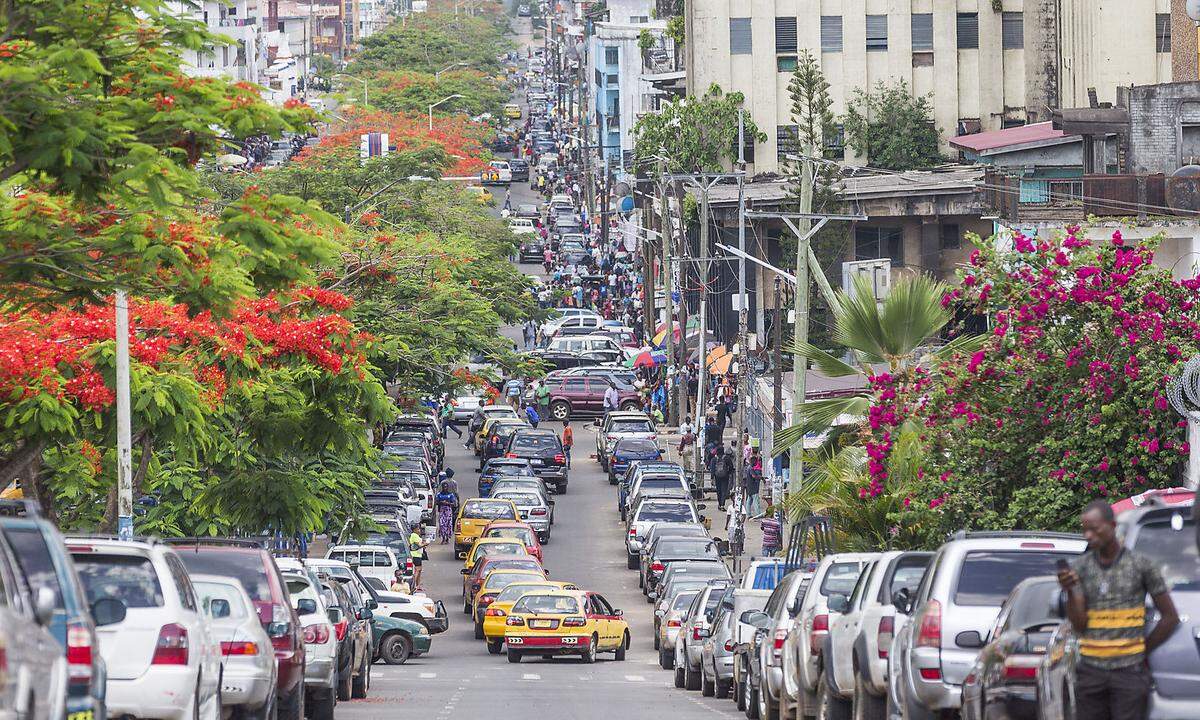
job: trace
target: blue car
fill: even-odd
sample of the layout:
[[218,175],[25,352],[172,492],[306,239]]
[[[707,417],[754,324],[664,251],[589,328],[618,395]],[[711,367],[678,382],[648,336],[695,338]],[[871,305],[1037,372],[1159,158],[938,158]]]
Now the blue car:
[[479,497],[485,498],[489,496],[494,483],[501,478],[521,476],[537,477],[529,459],[523,458],[510,458],[500,457],[488,460],[481,471],[478,483],[478,491]]
[[59,532],[49,521],[35,517],[7,517],[0,518],[0,528],[9,542],[30,588],[35,591],[42,586],[53,590],[57,600],[56,608],[47,628],[62,647],[68,663],[67,718],[74,720],[106,720],[106,668],[100,653],[94,624],[87,597]]
[[663,459],[662,451],[653,440],[642,438],[624,438],[617,442],[610,454],[609,461],[609,477],[610,483],[615,483],[618,478],[624,476],[630,464],[636,461],[658,461]]

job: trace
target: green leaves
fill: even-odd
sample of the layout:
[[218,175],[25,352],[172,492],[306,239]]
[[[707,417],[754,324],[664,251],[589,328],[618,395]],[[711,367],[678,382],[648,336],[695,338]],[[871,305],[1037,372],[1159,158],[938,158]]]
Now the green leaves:
[[[741,93],[724,94],[719,86],[713,85],[700,97],[691,96],[666,103],[659,113],[650,113],[639,118],[634,128],[635,140],[635,158],[648,167],[657,167],[661,156],[667,159],[667,171],[681,173],[715,171],[720,169],[723,162],[737,157],[738,111],[745,101]],[[760,143],[767,138],[753,122],[749,113],[745,113],[744,122],[747,142],[756,137]]]
[[866,157],[870,165],[880,168],[901,171],[929,167],[944,161],[938,150],[938,131],[933,120],[932,105],[928,96],[913,97],[907,83],[902,80],[894,85],[887,85],[880,81],[869,91],[857,88],[842,119],[845,130],[847,145],[857,153]]

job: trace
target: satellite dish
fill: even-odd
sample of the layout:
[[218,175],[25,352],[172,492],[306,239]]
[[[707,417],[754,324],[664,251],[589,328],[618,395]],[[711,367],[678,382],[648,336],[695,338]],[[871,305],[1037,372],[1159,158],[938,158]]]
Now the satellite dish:
[[1185,5],[1185,12],[1188,17],[1194,21],[1200,22],[1200,0],[1186,0]]

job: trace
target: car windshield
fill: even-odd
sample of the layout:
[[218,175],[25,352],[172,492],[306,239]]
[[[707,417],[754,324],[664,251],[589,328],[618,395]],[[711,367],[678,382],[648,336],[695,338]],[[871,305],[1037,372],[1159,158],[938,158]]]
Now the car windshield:
[[242,601],[241,595],[234,586],[226,583],[219,583],[193,580],[192,583],[202,607],[209,609],[214,600],[225,601],[229,610],[219,615],[214,614],[213,617],[220,617],[234,619],[241,619],[248,616],[249,610]]
[[681,504],[646,504],[639,509],[636,521],[641,522],[695,522],[696,520],[689,505]]
[[654,431],[648,420],[620,420],[613,422],[608,432],[611,434],[628,433],[650,433]]
[[530,594],[522,597],[516,602],[513,608],[513,613],[550,614],[576,614],[580,612],[578,600],[573,596],[553,595],[534,595]]
[[544,579],[528,572],[493,572],[488,575],[485,584],[488,589],[495,591],[505,589],[515,583],[528,583],[535,580],[540,580]]
[[1184,513],[1176,513],[1170,518],[1146,523],[1138,531],[1134,545],[1135,550],[1157,564],[1169,588],[1173,590],[1200,590],[1200,558],[1197,553],[1196,536],[1193,519]]
[[506,585],[496,598],[496,602],[514,602],[523,595],[541,590],[543,591],[551,587],[544,583],[513,582]]
[[719,557],[712,542],[705,539],[690,538],[686,539],[665,538],[658,543],[654,553],[658,557],[673,558],[696,557]]
[[533,506],[540,505],[540,500],[536,495],[529,493],[519,493],[506,492],[495,495],[498,499],[508,500],[519,506]]
[[258,602],[272,602],[272,594],[265,567],[261,558],[257,552],[234,551],[203,549],[176,548],[179,555],[190,574],[207,574],[230,577],[238,580],[243,586],[252,600]]
[[696,592],[683,592],[676,597],[672,605],[672,609],[678,611],[683,611],[690,605],[698,593]]
[[515,452],[542,452],[550,450],[557,450],[559,447],[559,441],[556,435],[543,435],[523,434],[516,436],[513,440],[510,451]]
[[643,439],[638,438],[634,439],[624,439],[618,442],[616,449],[619,452],[631,454],[648,454],[653,455],[658,453],[659,449],[653,440]]
[[819,589],[821,595],[827,597],[832,594],[840,594],[850,597],[864,565],[859,562],[844,562],[842,563],[832,563],[829,567]]
[[[492,560],[486,564],[486,571],[491,572],[498,569],[523,570],[537,572],[541,572],[541,568],[536,560],[532,558],[526,559],[508,559]],[[517,554],[525,555],[525,551],[523,547]]]
[[128,608],[162,607],[164,603],[163,594],[151,561],[147,557],[80,553],[73,555],[75,566],[86,592],[89,606],[103,599],[115,599],[121,601]]
[[490,474],[506,476],[533,476],[532,468],[527,464],[518,465],[510,464],[503,464],[501,465],[494,465],[489,468]]
[[496,502],[468,501],[463,507],[463,517],[471,519],[515,519],[512,506],[506,502]]
[[1056,574],[1055,564],[1060,559],[1071,561],[1077,556],[1073,553],[1062,552],[1004,551],[976,551],[967,553],[961,569],[954,597],[954,603],[960,605],[989,606],[1000,606],[1019,582],[1028,577]]
[[525,553],[525,547],[522,543],[512,542],[500,542],[496,543],[485,543],[479,545],[475,554],[476,558],[489,556],[510,555],[517,555]]
[[494,528],[487,531],[486,537],[498,537],[513,538],[518,540],[527,545],[532,543],[533,535],[531,530],[523,528],[510,527],[512,528]]

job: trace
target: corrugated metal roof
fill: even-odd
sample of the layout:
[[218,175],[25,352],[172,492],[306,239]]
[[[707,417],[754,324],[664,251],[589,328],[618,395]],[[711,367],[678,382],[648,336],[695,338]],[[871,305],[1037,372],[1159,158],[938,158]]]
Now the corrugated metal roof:
[[954,147],[979,153],[1000,148],[1038,143],[1062,139],[1068,136],[1062,131],[1054,129],[1052,122],[1043,122],[1023,126],[959,136],[949,140],[949,144]]

